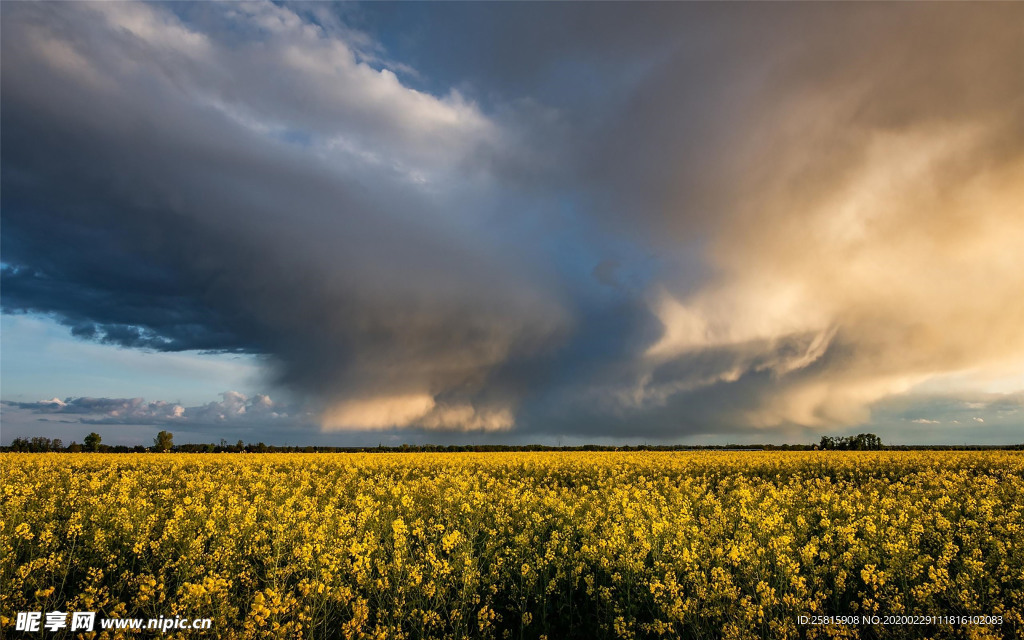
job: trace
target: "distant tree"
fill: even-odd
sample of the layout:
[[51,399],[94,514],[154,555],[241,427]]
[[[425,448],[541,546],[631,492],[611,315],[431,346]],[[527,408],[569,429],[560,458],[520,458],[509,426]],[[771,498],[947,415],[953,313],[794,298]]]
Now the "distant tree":
[[72,441],[68,448],[68,451],[74,453],[80,453],[83,449],[82,445],[76,442],[77,441]]
[[85,451],[96,452],[100,451],[101,437],[98,433],[92,432],[85,437],[84,441]]
[[166,452],[171,450],[173,446],[173,434],[167,431],[163,430],[158,433],[154,439],[154,449],[161,452]]

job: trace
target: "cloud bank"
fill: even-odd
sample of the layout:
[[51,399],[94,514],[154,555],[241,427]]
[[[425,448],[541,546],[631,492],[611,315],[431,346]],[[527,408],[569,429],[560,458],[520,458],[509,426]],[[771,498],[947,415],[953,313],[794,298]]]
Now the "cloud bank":
[[73,420],[86,424],[131,425],[162,425],[190,427],[212,427],[228,422],[245,422],[248,427],[256,423],[265,426],[290,422],[301,424],[310,417],[296,412],[294,408],[280,405],[265,395],[247,396],[234,390],[221,393],[222,400],[199,406],[189,407],[160,400],[148,402],[143,398],[105,398],[73,397],[63,400],[56,398],[34,402],[21,402],[5,401],[2,405],[15,409],[26,410],[36,414],[73,416]]
[[[325,430],[411,430],[663,438],[703,433],[843,429],[872,420],[872,407],[950,374],[993,385],[1024,371],[1024,258],[1024,98],[1020,76],[1022,7],[1015,5],[434,5],[390,13],[371,6],[294,8],[269,4],[6,3],[3,8],[2,113],[3,309],[54,316],[77,337],[129,348],[262,354],[270,385],[296,397],[288,416],[309,415]],[[264,411],[248,397],[227,408],[228,397],[205,410],[156,402],[93,408],[106,419],[168,420]],[[76,399],[55,413],[85,413],[86,399]],[[426,38],[411,23],[422,18],[437,38]]]

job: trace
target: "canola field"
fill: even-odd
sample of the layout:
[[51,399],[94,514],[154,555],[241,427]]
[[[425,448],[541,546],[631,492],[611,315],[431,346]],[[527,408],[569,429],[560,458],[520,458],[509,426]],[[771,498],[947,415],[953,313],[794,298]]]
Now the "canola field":
[[[1021,638],[1024,632],[1024,455],[1009,452],[593,453],[457,453],[452,454],[0,454],[0,637],[415,638]],[[204,616],[213,619],[209,631],[15,632],[13,620],[19,611],[95,611],[106,617]],[[999,624],[969,624],[937,616],[988,616]]]

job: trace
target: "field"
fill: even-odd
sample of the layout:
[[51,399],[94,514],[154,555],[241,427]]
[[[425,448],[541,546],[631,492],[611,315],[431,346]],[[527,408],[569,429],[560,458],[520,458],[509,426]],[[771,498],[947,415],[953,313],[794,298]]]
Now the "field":
[[[167,633],[160,637],[283,638],[873,638],[1022,637],[1024,629],[1024,455],[1006,452],[848,453],[642,453],[363,454],[0,454],[0,636],[16,637],[14,616],[23,611],[96,611],[107,617],[205,616],[213,620],[210,631]],[[1002,625],[919,622],[864,624],[865,616],[1002,615]],[[799,624],[800,616],[858,615],[856,624]],[[31,637],[72,637],[66,629]],[[116,632],[128,637],[154,637],[154,632]]]

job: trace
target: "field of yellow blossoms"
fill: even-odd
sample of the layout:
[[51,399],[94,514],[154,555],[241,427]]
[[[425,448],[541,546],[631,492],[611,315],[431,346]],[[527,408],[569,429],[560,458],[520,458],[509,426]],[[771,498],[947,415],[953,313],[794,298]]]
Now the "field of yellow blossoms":
[[[95,632],[82,637],[328,638],[871,638],[1024,637],[1024,454],[1005,452],[547,453],[363,454],[0,454],[0,637],[18,637],[13,619],[18,611],[96,611],[107,617],[203,616],[213,619],[212,629],[202,632]],[[800,624],[798,616],[951,615],[1002,616],[1002,625],[926,624]],[[69,631],[43,631],[31,637],[73,637]]]

